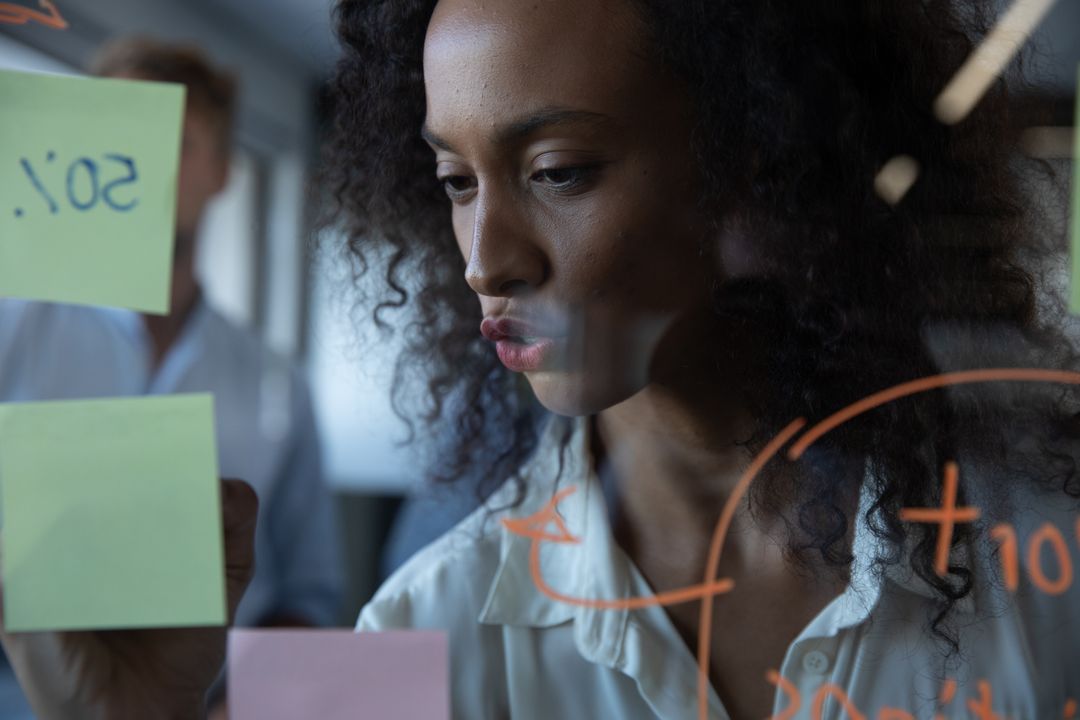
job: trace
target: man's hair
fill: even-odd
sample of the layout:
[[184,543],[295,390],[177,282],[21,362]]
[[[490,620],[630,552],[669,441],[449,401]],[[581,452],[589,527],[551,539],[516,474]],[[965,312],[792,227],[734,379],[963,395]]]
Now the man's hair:
[[147,37],[132,37],[116,40],[105,45],[91,63],[90,71],[97,76],[111,76],[130,75],[149,80],[182,84],[187,87],[187,107],[196,111],[213,123],[222,149],[228,148],[231,142],[237,91],[236,81],[231,74],[214,66],[202,51],[193,46],[164,43]]

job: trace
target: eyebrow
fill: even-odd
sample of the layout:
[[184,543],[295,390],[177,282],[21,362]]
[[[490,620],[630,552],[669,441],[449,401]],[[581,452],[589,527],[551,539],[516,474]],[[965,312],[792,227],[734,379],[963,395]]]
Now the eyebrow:
[[[511,144],[522,140],[542,129],[567,125],[604,125],[614,122],[609,116],[594,112],[555,107],[535,111],[496,130],[495,139],[497,144]],[[421,130],[421,137],[433,146],[453,153],[453,149],[448,141],[431,131],[425,122]]]

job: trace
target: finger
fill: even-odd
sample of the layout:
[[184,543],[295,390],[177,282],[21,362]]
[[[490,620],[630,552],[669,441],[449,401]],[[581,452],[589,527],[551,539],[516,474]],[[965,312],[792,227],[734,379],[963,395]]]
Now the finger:
[[255,533],[259,503],[258,498],[251,486],[240,480],[224,479],[222,483],[222,502],[225,569],[230,625],[233,620],[236,608],[254,572],[255,554]]
[[99,711],[92,706],[79,702],[80,678],[79,673],[71,669],[69,654],[65,650],[63,637],[60,633],[48,632],[8,633],[0,631],[0,641],[21,688],[36,717],[42,720],[97,720],[101,717]]

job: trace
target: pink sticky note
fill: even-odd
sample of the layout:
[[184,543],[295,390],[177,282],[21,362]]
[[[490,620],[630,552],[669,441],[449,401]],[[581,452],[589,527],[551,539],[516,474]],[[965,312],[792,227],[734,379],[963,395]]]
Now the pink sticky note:
[[324,720],[449,720],[448,644],[445,632],[399,631],[360,634],[349,630],[257,630],[235,629],[229,632],[228,695],[230,720],[296,720],[303,717]]

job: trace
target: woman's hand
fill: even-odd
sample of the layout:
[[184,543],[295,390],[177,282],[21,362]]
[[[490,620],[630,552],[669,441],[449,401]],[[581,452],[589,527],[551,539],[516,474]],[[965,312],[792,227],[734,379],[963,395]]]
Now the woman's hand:
[[[0,634],[0,638],[37,717],[43,720],[127,720],[185,720],[205,717],[204,695],[218,673],[225,659],[226,628],[222,627]],[[223,480],[222,487],[227,600],[230,623],[254,570],[254,538],[258,501],[252,488],[239,480]]]

